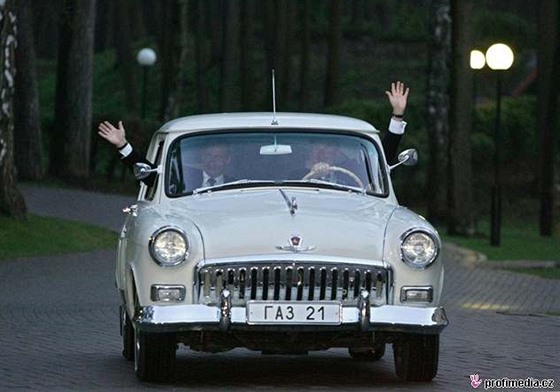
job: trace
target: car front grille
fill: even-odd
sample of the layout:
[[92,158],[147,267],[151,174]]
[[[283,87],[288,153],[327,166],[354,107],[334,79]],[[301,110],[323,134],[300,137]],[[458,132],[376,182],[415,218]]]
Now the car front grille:
[[232,305],[244,305],[247,300],[280,301],[338,301],[350,305],[357,303],[361,291],[366,290],[370,295],[371,305],[382,305],[387,303],[387,288],[390,276],[388,270],[384,268],[366,265],[346,264],[342,266],[329,263],[288,263],[284,262],[274,263],[268,262],[258,264],[252,263],[247,265],[211,264],[197,269],[197,294],[199,303],[211,305],[218,303],[221,291],[225,288],[231,292]]

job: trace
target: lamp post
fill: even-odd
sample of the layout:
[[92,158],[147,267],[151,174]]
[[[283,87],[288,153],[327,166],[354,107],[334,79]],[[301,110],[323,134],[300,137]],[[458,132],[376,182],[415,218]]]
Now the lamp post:
[[491,193],[491,235],[490,242],[491,246],[500,246],[501,228],[501,190],[500,167],[500,155],[501,150],[500,133],[501,95],[501,83],[502,71],[508,70],[512,65],[514,58],[513,52],[506,44],[498,43],[489,47],[485,54],[486,62],[490,68],[496,72],[496,112],[494,132],[494,144],[495,144],[493,161],[494,169],[494,175]]
[[143,73],[142,96],[142,108],[141,115],[142,121],[145,117],[146,109],[146,100],[147,78],[148,68],[154,65],[157,59],[155,51],[150,48],[143,48],[138,52],[137,57],[137,61],[139,65],[143,68]]

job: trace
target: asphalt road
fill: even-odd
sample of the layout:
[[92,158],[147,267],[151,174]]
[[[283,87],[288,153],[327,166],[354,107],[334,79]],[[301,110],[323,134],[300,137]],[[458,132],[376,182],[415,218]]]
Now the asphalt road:
[[[444,300],[450,323],[441,336],[439,375],[430,383],[405,383],[397,379],[394,373],[392,350],[388,349],[385,358],[375,363],[354,362],[343,349],[334,349],[305,356],[267,356],[241,349],[219,354],[197,353],[184,348],[179,348],[176,380],[168,384],[141,383],[134,375],[133,364],[122,359],[118,317],[119,298],[113,283],[115,251],[109,250],[55,257],[43,257],[0,262],[0,391],[64,391],[69,390],[100,391],[145,390],[256,390],[451,391],[472,390],[469,375],[478,373],[481,379],[522,378],[555,379],[553,391],[560,391],[560,317],[547,314],[560,311],[560,282],[466,264],[458,252],[446,247],[446,274]],[[117,229],[122,218],[121,209],[132,202],[130,198],[82,192],[23,187],[30,212],[85,221]]]

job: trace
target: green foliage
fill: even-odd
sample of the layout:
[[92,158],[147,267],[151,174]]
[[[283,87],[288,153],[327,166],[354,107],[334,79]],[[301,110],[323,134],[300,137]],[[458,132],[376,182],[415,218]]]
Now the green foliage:
[[117,237],[115,233],[109,230],[81,223],[32,215],[28,215],[26,220],[17,220],[0,217],[0,259],[10,259],[90,251],[98,249],[106,249],[115,247]]
[[527,18],[523,18],[517,14],[512,12],[505,12],[502,10],[493,10],[482,7],[476,7],[473,12],[474,16],[474,30],[475,35],[474,40],[479,46],[477,47],[486,49],[491,45],[497,42],[507,43],[514,51],[519,51],[525,48],[529,48],[533,47],[536,39],[536,30],[535,25],[529,22]]

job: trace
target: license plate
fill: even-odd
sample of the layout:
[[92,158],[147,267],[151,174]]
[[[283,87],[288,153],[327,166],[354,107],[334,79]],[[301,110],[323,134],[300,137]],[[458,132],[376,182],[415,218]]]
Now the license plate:
[[294,324],[337,325],[341,324],[341,304],[338,302],[295,302],[267,301],[249,301],[247,304],[247,320],[249,324],[268,324],[287,325]]

